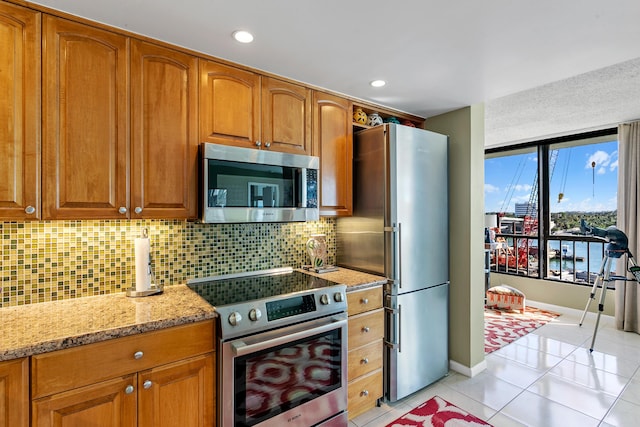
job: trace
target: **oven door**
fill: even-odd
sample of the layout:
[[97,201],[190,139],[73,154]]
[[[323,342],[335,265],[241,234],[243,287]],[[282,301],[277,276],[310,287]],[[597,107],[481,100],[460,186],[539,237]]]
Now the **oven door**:
[[221,426],[276,426],[307,427],[317,425],[347,410],[347,313],[336,315],[221,343],[221,357],[219,363],[219,388],[218,403]]

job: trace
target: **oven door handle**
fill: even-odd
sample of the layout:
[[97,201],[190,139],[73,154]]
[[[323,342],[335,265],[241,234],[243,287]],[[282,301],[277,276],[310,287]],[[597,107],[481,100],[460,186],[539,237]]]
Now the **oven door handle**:
[[257,352],[294,341],[299,339],[303,339],[314,335],[323,333],[343,326],[347,324],[347,319],[333,319],[330,323],[319,326],[312,329],[307,329],[291,333],[271,339],[253,344],[247,344],[241,340],[236,341],[231,344],[235,356],[241,356]]

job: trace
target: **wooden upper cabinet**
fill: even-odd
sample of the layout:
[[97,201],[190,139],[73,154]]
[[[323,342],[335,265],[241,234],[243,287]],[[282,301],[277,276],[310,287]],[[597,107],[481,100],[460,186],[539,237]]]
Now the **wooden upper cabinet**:
[[198,135],[197,109],[198,71],[196,57],[141,41],[132,40],[131,45],[131,206],[130,218],[195,218],[197,214],[197,165]]
[[200,142],[208,142],[245,147],[256,148],[260,133],[260,76],[250,72],[208,61],[201,60],[200,65]]
[[313,130],[313,154],[320,157],[320,215],[327,216],[347,216],[352,215],[353,208],[352,191],[353,130],[352,125],[352,106],[349,100],[332,95],[315,91],[314,95]]
[[311,122],[312,112],[311,105],[312,101],[311,90],[306,87],[268,77],[262,77],[262,147],[273,150],[297,154],[311,154]]
[[127,62],[128,38],[116,34],[51,16],[44,16],[43,73],[43,219],[88,218],[125,218],[128,208],[127,155]]
[[11,220],[36,219],[40,217],[40,49],[40,13],[0,1],[0,94],[0,172],[0,218]]
[[300,154],[311,154],[311,119],[312,115],[311,90],[303,86],[264,76],[251,72],[209,61],[200,60],[200,111],[200,142],[209,142],[242,147],[263,149]]

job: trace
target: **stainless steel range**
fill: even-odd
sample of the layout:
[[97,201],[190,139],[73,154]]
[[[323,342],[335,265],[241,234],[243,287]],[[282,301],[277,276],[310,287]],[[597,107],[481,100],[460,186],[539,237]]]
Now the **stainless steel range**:
[[307,427],[311,426],[334,427],[347,425],[347,341],[346,286],[294,270],[285,268],[189,281],[188,286],[214,306],[218,316],[218,426],[276,426]]

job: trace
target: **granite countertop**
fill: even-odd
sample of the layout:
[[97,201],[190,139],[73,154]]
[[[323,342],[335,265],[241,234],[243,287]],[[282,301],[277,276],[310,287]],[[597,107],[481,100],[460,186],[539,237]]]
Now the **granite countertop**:
[[322,273],[315,273],[311,271],[301,270],[308,274],[326,279],[335,282],[347,285],[347,292],[363,289],[374,286],[386,284],[387,280],[385,277],[339,267],[337,271]]
[[123,293],[33,304],[24,306],[0,308],[0,320],[3,329],[0,338],[0,361],[73,347],[139,333],[151,331],[212,318],[216,316],[213,307],[184,285],[165,286],[163,294],[137,298],[129,298]]

